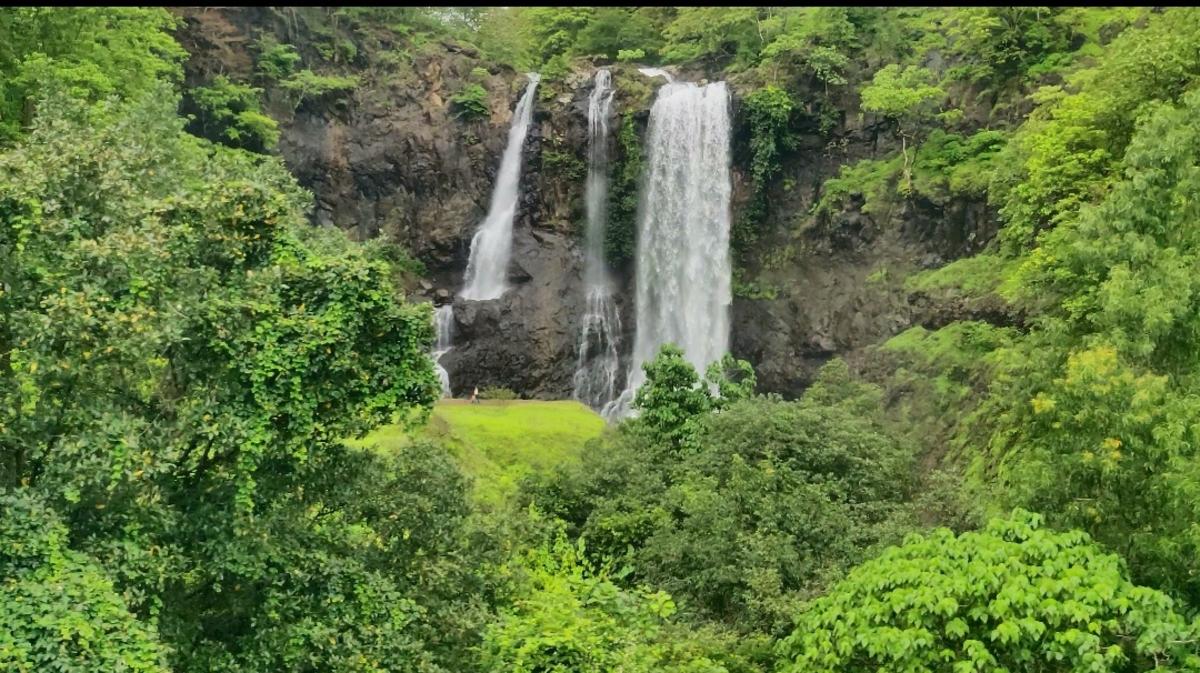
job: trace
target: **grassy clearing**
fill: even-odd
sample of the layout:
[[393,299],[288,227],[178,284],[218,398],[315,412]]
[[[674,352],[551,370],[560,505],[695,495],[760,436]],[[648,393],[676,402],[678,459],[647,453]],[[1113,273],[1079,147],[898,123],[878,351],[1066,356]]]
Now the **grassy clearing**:
[[[473,477],[477,496],[482,503],[500,504],[514,492],[521,478],[532,472],[544,472],[561,463],[577,460],[584,444],[601,433],[605,422],[586,406],[574,401],[484,401],[473,405],[461,400],[447,400],[436,404],[429,423],[418,435],[441,443],[453,452],[465,472]],[[413,440],[401,425],[387,425],[379,428],[353,445],[388,451],[400,450]]]

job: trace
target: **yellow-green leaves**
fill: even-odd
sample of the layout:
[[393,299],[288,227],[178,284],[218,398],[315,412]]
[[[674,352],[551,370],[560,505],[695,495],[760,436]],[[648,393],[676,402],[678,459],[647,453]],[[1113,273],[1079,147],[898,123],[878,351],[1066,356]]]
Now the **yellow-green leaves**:
[[1057,533],[1042,528],[1040,517],[1017,510],[1009,520],[993,520],[984,531],[956,536],[944,529],[913,538],[855,569],[827,595],[815,600],[798,616],[795,631],[779,645],[783,673],[863,673],[879,671],[1057,671],[1068,673],[1121,670],[1146,670],[1163,666],[1176,670],[1190,670],[1200,664],[1196,624],[1188,624],[1164,594],[1130,583],[1120,558],[1102,552],[1081,532]]

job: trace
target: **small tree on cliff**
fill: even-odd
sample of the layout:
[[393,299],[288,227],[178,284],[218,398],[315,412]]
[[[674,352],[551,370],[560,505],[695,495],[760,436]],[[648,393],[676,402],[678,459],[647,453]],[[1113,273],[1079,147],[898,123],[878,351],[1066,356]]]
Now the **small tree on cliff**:
[[935,106],[945,95],[944,90],[932,83],[933,74],[926,68],[911,66],[901,69],[899,65],[891,64],[875,73],[872,82],[861,89],[861,105],[863,110],[881,115],[895,124],[896,131],[902,142],[904,184],[901,188],[907,192],[911,189],[911,159],[907,148],[910,139],[915,141],[919,125],[937,115]]

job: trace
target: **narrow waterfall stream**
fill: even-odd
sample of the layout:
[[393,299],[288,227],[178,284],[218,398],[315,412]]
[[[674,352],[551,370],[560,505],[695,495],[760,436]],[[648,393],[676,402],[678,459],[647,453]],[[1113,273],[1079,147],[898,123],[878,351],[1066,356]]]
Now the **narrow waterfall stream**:
[[452,304],[447,303],[435,308],[434,321],[436,338],[434,350],[431,356],[434,362],[436,372],[441,383],[443,397],[452,397],[452,390],[448,372],[440,363],[440,358],[452,348],[453,338],[454,317]]
[[507,289],[507,268],[511,257],[513,223],[518,202],[523,148],[532,116],[534,96],[540,78],[537,73],[529,73],[529,82],[514,111],[508,139],[492,195],[488,213],[472,240],[461,296],[470,300],[488,300],[500,297]]
[[626,387],[619,398],[605,407],[604,416],[611,419],[628,415],[635,391],[645,379],[642,364],[652,359],[665,342],[681,346],[689,362],[700,372],[727,352],[730,332],[731,268],[729,253],[731,178],[729,93],[724,81],[701,86],[691,83],[669,83],[660,88],[650,114],[646,145],[649,159],[639,208],[636,284],[636,335],[628,369]]
[[614,92],[610,70],[602,69],[596,71],[588,111],[589,143],[589,158],[585,197],[586,214],[585,285],[586,298],[578,349],[578,360],[574,380],[574,398],[596,409],[601,408],[615,397],[619,367],[618,341],[621,327],[619,315],[613,297],[613,283],[604,260],[604,243],[607,221],[608,171],[609,167],[608,146],[609,119]]

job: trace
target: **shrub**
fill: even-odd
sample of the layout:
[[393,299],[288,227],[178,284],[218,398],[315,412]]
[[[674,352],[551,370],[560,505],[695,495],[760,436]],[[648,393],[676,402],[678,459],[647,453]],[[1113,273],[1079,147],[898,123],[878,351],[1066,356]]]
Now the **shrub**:
[[618,50],[616,59],[620,62],[634,62],[639,61],[645,58],[645,51],[639,48],[630,50],[622,49]]
[[308,69],[305,69],[293,75],[280,83],[281,87],[295,96],[295,102],[297,106],[306,99],[314,99],[331,94],[343,94],[354,89],[358,86],[358,79],[354,76],[333,76],[319,75]]
[[1198,625],[1188,623],[1174,609],[1172,599],[1157,591],[1131,584],[1121,558],[1101,552],[1084,532],[1059,533],[1043,529],[1038,515],[1016,510],[1008,520],[993,520],[984,531],[957,536],[942,528],[925,537],[916,536],[856,569],[827,595],[815,601],[799,616],[793,634],[781,643],[780,652],[787,662],[778,669],[781,673],[852,673],[874,671],[970,671],[985,670],[1082,672],[1097,671],[1195,670],[1200,664],[1196,642]]
[[285,79],[293,73],[297,64],[302,60],[294,45],[278,43],[273,36],[267,35],[260,39],[257,46],[259,53],[257,67],[260,74],[270,81],[279,81]]
[[587,172],[587,165],[572,153],[548,150],[541,153],[541,161],[543,170],[554,175],[560,180],[573,181],[583,180]]
[[512,390],[506,387],[493,386],[484,388],[479,395],[480,399],[497,400],[513,400],[518,399],[518,395]]
[[457,111],[456,118],[464,118],[468,120],[482,119],[490,115],[490,110],[487,100],[487,92],[483,87],[475,83],[467,84],[461,91],[451,97],[450,101]]
[[227,145],[259,151],[263,151],[274,147],[279,137],[278,124],[272,119],[261,112],[259,97],[263,90],[244,84],[233,82],[223,75],[218,75],[208,87],[198,87],[192,90],[191,94],[199,113],[197,121],[203,134],[216,138]]

